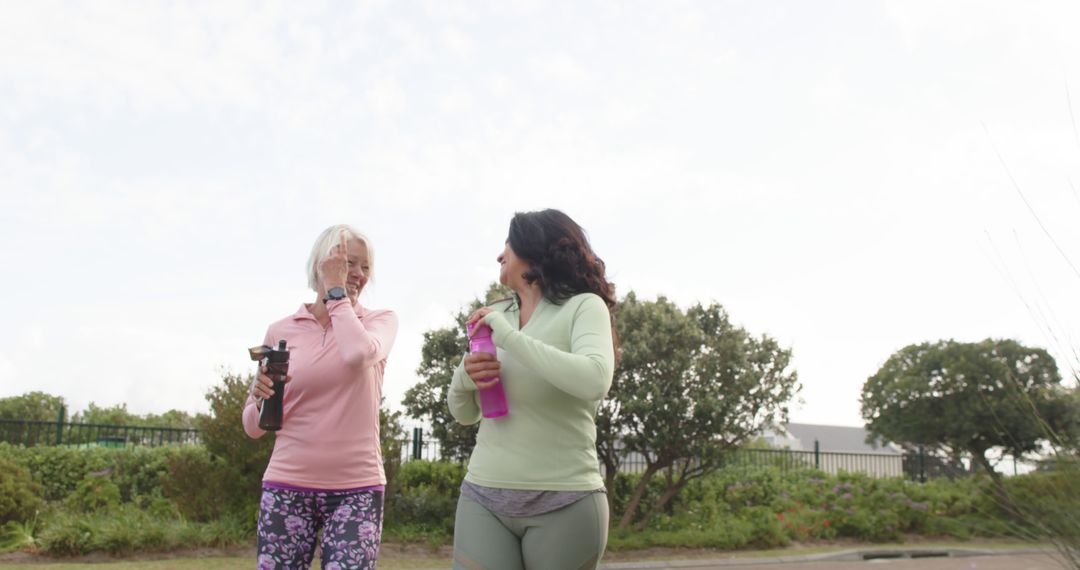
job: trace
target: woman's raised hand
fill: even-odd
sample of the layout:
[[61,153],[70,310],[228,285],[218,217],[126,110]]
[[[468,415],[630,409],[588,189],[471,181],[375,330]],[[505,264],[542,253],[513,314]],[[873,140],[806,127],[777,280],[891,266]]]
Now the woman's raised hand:
[[[497,383],[500,369],[500,364],[495,355],[485,352],[467,354],[464,361],[464,369],[476,386],[480,389],[485,389]],[[493,310],[488,307],[482,307],[471,314],[466,321],[467,331],[471,328]]]
[[321,263],[319,269],[319,274],[325,291],[335,287],[345,287],[347,281],[348,265],[348,246],[346,233],[343,229],[339,235],[340,239],[340,243],[334,247],[330,255],[325,258]]
[[481,320],[488,314],[492,312],[492,309],[489,307],[481,307],[481,308],[472,313],[466,320],[466,324],[467,328],[471,328],[473,324]]

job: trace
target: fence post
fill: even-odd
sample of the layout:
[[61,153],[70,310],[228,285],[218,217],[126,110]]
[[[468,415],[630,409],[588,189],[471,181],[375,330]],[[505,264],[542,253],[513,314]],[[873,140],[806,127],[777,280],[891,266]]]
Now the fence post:
[[820,470],[820,446],[819,441],[815,438],[814,445],[814,459],[815,469]]
[[414,460],[418,460],[422,459],[422,446],[423,432],[422,428],[413,428],[412,457]]
[[925,455],[924,446],[920,444],[918,448],[918,475],[919,481],[924,483],[926,482],[925,463]]
[[58,446],[62,444],[63,426],[65,415],[65,408],[63,404],[60,404],[57,419],[56,442],[55,444]]

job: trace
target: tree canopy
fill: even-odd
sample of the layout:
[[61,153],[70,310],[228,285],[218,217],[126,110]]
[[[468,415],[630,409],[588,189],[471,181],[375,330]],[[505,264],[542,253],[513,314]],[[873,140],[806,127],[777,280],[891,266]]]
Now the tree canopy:
[[475,444],[477,425],[463,426],[450,415],[446,400],[453,373],[468,348],[468,341],[464,329],[464,323],[469,314],[482,306],[510,296],[512,292],[497,283],[490,283],[483,300],[475,299],[456,313],[451,326],[430,330],[424,333],[421,362],[416,372],[421,381],[407,390],[402,403],[408,415],[415,419],[429,421],[432,427],[431,436],[438,442],[441,459],[463,461],[468,458]]
[[17,396],[0,398],[0,419],[15,420],[49,421],[56,422],[60,408],[65,405],[64,398],[39,391],[33,391]]
[[1016,457],[1039,450],[1041,443],[1062,434],[1075,433],[1075,400],[1062,385],[1057,365],[1045,349],[1022,346],[1018,341],[988,339],[977,343],[965,343],[949,340],[907,346],[893,354],[864,385],[861,397],[862,414],[871,433],[893,441],[920,444],[952,454],[965,453],[977,464],[991,474],[995,473],[988,451],[996,448]]
[[[764,427],[787,418],[787,404],[800,389],[795,371],[790,369],[791,352],[766,335],[755,337],[733,322],[720,304],[694,305],[685,312],[662,296],[655,301],[640,301],[632,291],[619,303],[617,325],[623,357],[608,398],[600,406],[598,421],[598,450],[606,467],[609,488],[623,453],[639,453],[646,462],[646,471],[620,519],[619,527],[627,527],[637,518],[641,528],[690,481],[720,469],[725,453],[754,438]],[[651,478],[665,470],[665,490],[656,504],[641,516],[637,511]]]

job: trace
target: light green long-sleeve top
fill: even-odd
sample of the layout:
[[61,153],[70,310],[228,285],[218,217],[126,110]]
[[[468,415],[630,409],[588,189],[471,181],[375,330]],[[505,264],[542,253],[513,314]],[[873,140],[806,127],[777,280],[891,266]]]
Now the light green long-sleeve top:
[[519,329],[520,314],[517,306],[501,302],[483,319],[492,329],[509,409],[508,415],[494,419],[482,418],[477,387],[465,372],[462,361],[455,371],[448,393],[448,404],[453,417],[466,426],[481,421],[465,480],[487,487],[526,490],[582,491],[599,489],[603,486],[595,446],[596,435],[595,418],[598,405],[611,386],[614,368],[614,352],[609,311],[602,298],[590,292],[571,297],[559,306],[542,299],[525,326]]

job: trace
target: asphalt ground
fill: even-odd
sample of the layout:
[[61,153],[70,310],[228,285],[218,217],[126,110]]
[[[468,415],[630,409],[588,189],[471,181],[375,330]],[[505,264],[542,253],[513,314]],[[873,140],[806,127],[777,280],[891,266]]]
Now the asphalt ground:
[[[875,552],[855,551],[822,555],[752,559],[730,559],[629,562],[601,564],[603,570],[733,570],[742,569],[765,570],[1001,570],[1069,570],[1055,552],[1030,550],[984,553],[969,551],[907,551]],[[874,556],[900,556],[895,558]],[[863,559],[867,554],[872,558]]]

